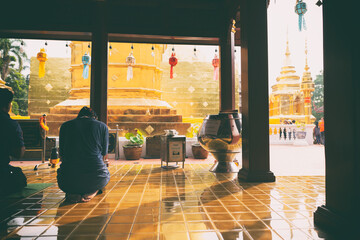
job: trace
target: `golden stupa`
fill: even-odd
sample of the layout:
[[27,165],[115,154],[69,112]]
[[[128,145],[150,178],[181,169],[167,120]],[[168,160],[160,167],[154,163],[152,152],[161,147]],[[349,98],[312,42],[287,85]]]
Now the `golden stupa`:
[[[148,135],[162,134],[165,129],[175,129],[181,134],[185,134],[191,124],[182,122],[182,116],[177,114],[174,108],[162,99],[161,82],[162,71],[160,66],[166,45],[135,44],[125,43],[111,43],[111,48],[109,53],[108,66],[108,123],[109,127],[115,129],[117,124],[125,132],[138,128]],[[59,103],[50,109],[47,120],[50,130],[50,135],[58,135],[59,128],[63,122],[75,118],[80,109],[84,106],[89,106],[90,100],[90,94],[91,64],[90,66],[89,75],[85,80],[83,77],[83,69],[82,56],[86,53],[91,54],[91,49],[89,43],[75,41],[70,44],[71,50],[71,88],[69,98]],[[131,51],[136,60],[133,69],[133,79],[127,79],[128,65],[125,60],[129,55]]]
[[287,39],[286,46],[284,66],[281,69],[280,75],[276,79],[277,83],[272,86],[272,91],[269,98],[269,120],[270,124],[278,124],[282,123],[286,120],[294,120],[300,123],[309,124],[313,123],[315,121],[315,117],[311,113],[311,96],[314,89],[314,83],[313,83],[307,60],[307,44],[305,47],[306,60],[303,76],[300,83],[300,78],[296,73],[295,67],[292,65],[290,56],[289,43]]

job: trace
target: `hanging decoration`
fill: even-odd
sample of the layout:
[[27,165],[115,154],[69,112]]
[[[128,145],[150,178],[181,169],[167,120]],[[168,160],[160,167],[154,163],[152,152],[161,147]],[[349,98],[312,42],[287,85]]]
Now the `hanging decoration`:
[[171,65],[170,72],[170,79],[173,79],[173,67],[177,65],[178,61],[175,55],[176,55],[175,52],[174,46],[172,49],[172,53],[170,58],[169,59],[169,64]]
[[46,131],[49,131],[49,127],[47,125],[46,116],[48,115],[44,114],[40,117],[39,121],[41,128]]
[[295,13],[299,15],[299,19],[298,21],[299,27],[299,31],[302,31],[302,29],[306,30],[306,24],[305,20],[304,15],[307,11],[306,3],[301,0],[297,0],[297,2],[295,6]]
[[213,77],[214,80],[218,80],[219,78],[219,74],[220,58],[219,60],[218,56],[216,52],[215,55],[212,61],[212,64],[214,68]]
[[20,53],[24,53],[24,48],[23,50],[24,43],[25,42],[21,41],[20,50],[19,48]]
[[131,47],[131,51],[129,55],[126,59],[126,64],[128,65],[127,74],[127,81],[131,81],[129,80],[133,79],[133,67],[135,64],[136,60],[134,56],[133,55],[133,44]]
[[65,45],[66,49],[66,55],[68,52],[69,45],[67,41]]
[[111,56],[112,52],[112,46],[110,42],[109,49],[109,56]]
[[40,52],[37,53],[37,58],[39,62],[39,78],[41,78],[45,76],[45,63],[48,59],[47,60],[47,55],[45,50],[46,49],[42,48],[41,47]]
[[197,61],[198,59],[197,53],[197,49],[195,45],[193,49],[193,54],[192,59],[193,61]]
[[155,57],[155,51],[154,53],[155,48],[154,50],[154,45],[152,45],[151,51],[152,49],[151,56],[154,57]]
[[86,51],[85,53],[82,57],[82,62],[84,66],[83,67],[83,73],[82,75],[84,79],[87,79],[89,76],[89,65],[91,62],[91,58]]

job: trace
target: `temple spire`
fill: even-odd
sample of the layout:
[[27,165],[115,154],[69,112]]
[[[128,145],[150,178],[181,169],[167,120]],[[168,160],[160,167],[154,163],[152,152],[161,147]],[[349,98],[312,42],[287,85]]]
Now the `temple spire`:
[[305,39],[305,65],[304,69],[305,71],[303,73],[302,82],[312,82],[312,79],[311,74],[309,70],[310,69],[308,65],[308,52],[307,43],[307,39]]
[[305,39],[305,71],[307,72],[309,70],[308,61],[308,54],[307,43],[307,39]]
[[288,31],[287,29],[286,38],[286,48],[285,55],[284,66],[291,66],[291,60],[290,55],[289,44],[288,35]]

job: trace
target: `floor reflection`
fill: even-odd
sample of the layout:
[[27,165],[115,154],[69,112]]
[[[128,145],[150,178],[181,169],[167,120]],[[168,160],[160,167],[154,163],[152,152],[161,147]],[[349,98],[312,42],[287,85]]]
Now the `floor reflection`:
[[250,183],[238,182],[235,174],[214,174],[208,171],[210,164],[187,164],[184,169],[161,170],[160,165],[147,165],[118,165],[110,166],[111,179],[103,194],[97,195],[90,203],[68,204],[64,202],[64,194],[56,185],[56,172],[51,169],[44,169],[34,172],[29,168],[25,170],[30,183],[45,182],[54,182],[52,186],[24,199],[13,201],[2,199],[0,203],[5,207],[0,212],[0,238],[11,239],[129,239],[184,240],[222,239],[229,240],[252,239],[318,239],[322,236],[328,236],[313,227],[313,213],[318,205],[324,204],[324,177],[311,176],[293,177],[277,177],[276,183]]

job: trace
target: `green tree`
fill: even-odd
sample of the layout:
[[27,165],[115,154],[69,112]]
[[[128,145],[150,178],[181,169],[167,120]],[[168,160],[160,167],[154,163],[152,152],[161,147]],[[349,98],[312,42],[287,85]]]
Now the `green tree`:
[[312,96],[312,112],[313,116],[317,119],[315,120],[318,121],[324,116],[324,88],[323,75],[322,70],[316,77],[314,81],[315,87],[315,89]]
[[24,41],[20,39],[11,39],[3,38],[1,39],[0,40],[0,49],[1,55],[0,60],[1,74],[1,78],[5,80],[7,77],[11,69],[15,68],[16,63],[17,65],[17,71],[20,72],[23,70],[24,64],[23,66],[24,60],[28,59],[26,54],[22,49],[21,45],[25,45]]
[[14,98],[12,110],[13,113],[23,115],[27,115],[28,103],[28,84],[25,78],[21,73],[22,70],[25,69],[24,62],[28,60],[26,53],[24,52],[22,48],[25,44],[23,40],[19,39],[12,39],[2,38],[0,41],[0,75],[2,79],[6,82],[6,84],[12,88],[14,92]]
[[29,114],[28,113],[28,84],[24,76],[16,70],[15,69],[11,69],[6,80],[7,85],[11,87],[13,89],[14,93],[14,99],[12,108],[12,112],[15,114],[24,116]]

